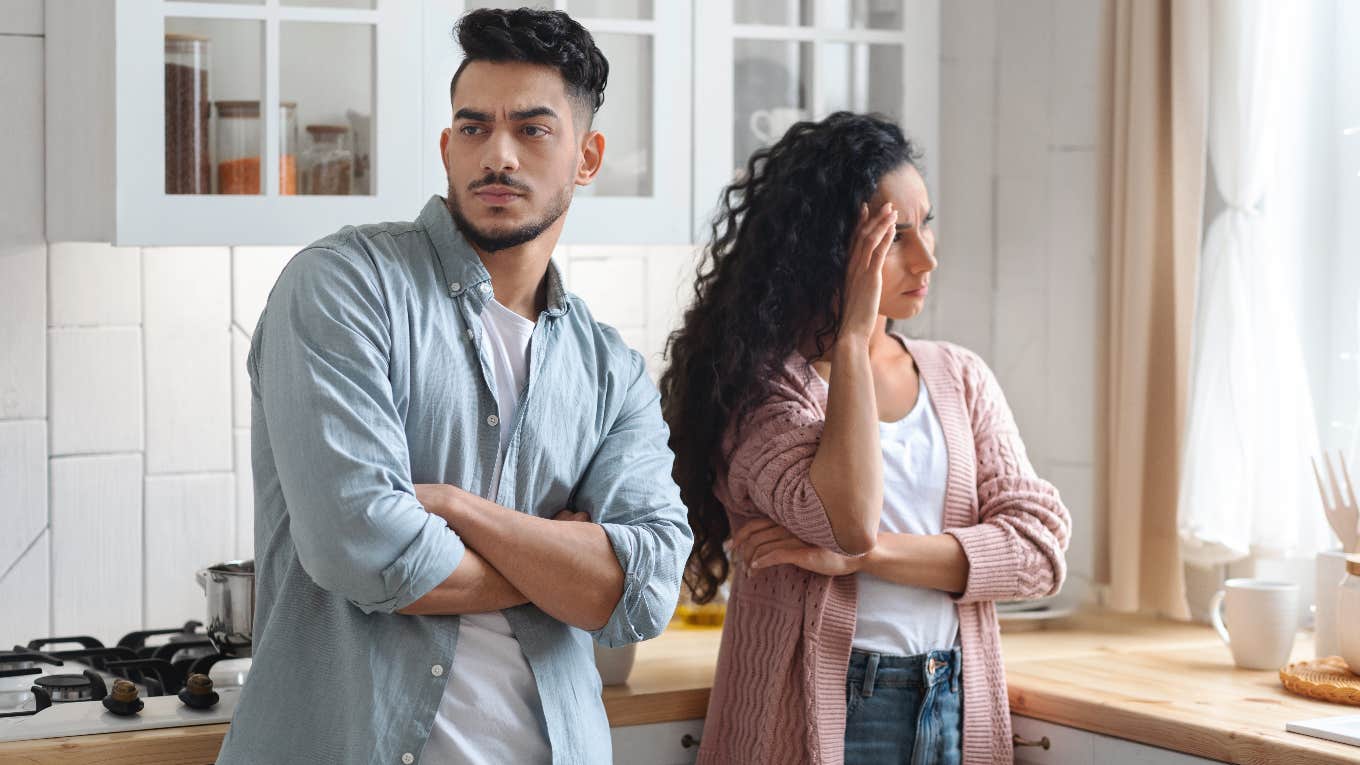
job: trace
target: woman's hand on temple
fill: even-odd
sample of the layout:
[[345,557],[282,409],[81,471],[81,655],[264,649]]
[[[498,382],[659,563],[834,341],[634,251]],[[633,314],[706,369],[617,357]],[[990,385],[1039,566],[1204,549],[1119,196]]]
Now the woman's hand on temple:
[[850,244],[845,282],[840,337],[855,337],[868,341],[877,323],[882,287],[882,272],[887,252],[895,237],[897,213],[891,203],[886,203],[871,215],[867,205],[862,206],[860,218]]
[[839,576],[858,572],[863,564],[864,556],[853,557],[841,555],[830,550],[806,544],[785,528],[768,519],[757,519],[747,523],[733,535],[730,541],[731,556],[735,565],[742,566],[748,575],[779,565],[791,565],[816,573],[829,576]]

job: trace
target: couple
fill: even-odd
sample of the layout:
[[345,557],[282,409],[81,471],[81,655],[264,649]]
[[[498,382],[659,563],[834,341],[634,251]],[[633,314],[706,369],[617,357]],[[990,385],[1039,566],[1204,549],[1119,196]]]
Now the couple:
[[660,396],[638,355],[567,290],[550,259],[576,186],[590,183],[601,167],[606,139],[590,125],[603,97],[609,66],[589,34],[563,12],[473,10],[456,27],[465,58],[451,82],[452,123],[439,137],[449,195],[430,199],[415,222],[348,227],[302,250],[281,273],[255,331],[250,351],[257,589],[253,666],[218,763],[610,763],[610,738],[590,643],[617,646],[658,636],[672,615],[682,577],[702,601],[730,576],[731,601],[699,758],[706,763],[1009,762],[1009,715],[992,600],[1047,596],[1062,584],[1069,518],[1054,488],[1035,476],[996,380],[977,356],[953,345],[906,339],[885,326],[921,312],[935,264],[931,209],[914,147],[891,122],[843,113],[792,128],[727,191],[683,327],[673,336]]

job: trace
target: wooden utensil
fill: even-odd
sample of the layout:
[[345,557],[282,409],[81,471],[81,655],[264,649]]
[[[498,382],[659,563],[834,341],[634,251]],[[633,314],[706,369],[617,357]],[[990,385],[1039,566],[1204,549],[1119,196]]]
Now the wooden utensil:
[[1324,484],[1315,460],[1311,460],[1315,477],[1329,524],[1342,542],[1343,550],[1348,553],[1360,552],[1360,509],[1344,457],[1339,451],[1338,459],[1348,494],[1343,494],[1329,455],[1324,453],[1325,466],[1331,491],[1330,495]]

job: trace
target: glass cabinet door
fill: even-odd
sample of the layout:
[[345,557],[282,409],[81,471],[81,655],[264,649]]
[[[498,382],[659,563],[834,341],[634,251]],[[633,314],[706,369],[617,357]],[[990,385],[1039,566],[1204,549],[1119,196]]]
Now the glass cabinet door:
[[694,235],[697,242],[707,239],[722,188],[743,171],[753,152],[775,142],[797,121],[821,119],[834,111],[875,112],[892,118],[929,151],[935,151],[938,128],[938,0],[736,0],[730,3],[701,3],[696,6],[695,90],[707,94],[695,102],[696,148],[695,164]]
[[420,124],[419,45],[420,5],[398,0],[163,0],[117,4],[115,58],[118,83],[115,241],[134,244],[295,244],[319,238],[347,224],[413,217],[421,202],[416,137]]

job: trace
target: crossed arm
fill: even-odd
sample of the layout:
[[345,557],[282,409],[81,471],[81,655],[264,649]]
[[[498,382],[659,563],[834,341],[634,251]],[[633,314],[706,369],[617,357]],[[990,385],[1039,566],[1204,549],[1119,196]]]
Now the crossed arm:
[[447,615],[494,611],[532,602],[552,617],[585,630],[598,630],[605,625],[623,593],[624,572],[601,526],[590,523],[565,523],[561,521],[589,521],[589,515],[565,510],[550,520],[514,511],[448,484],[417,484],[417,497],[428,511],[442,518],[469,546],[455,571],[435,588],[399,612],[404,614]]

